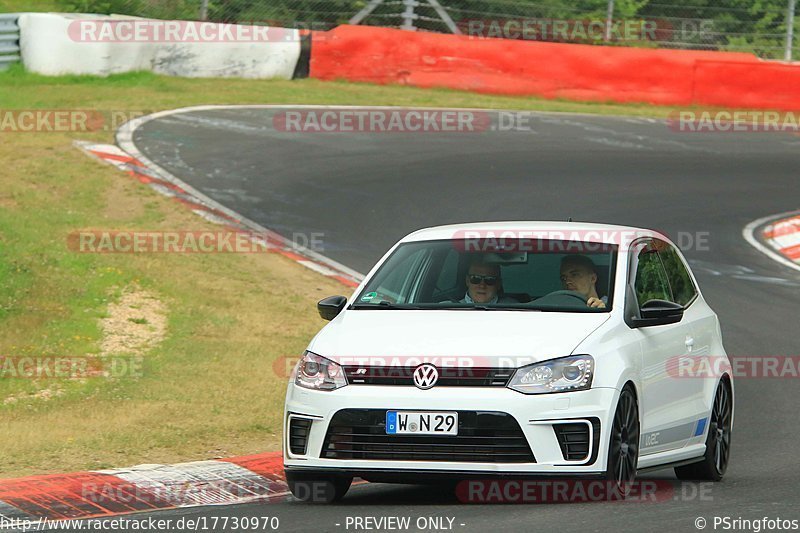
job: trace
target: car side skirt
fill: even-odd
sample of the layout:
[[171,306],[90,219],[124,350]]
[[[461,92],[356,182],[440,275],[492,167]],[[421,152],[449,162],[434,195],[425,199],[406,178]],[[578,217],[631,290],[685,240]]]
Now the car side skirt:
[[676,463],[682,463],[686,464],[701,460],[705,452],[706,448],[705,443],[699,443],[676,450],[670,450],[639,457],[637,469],[638,472],[671,468]]

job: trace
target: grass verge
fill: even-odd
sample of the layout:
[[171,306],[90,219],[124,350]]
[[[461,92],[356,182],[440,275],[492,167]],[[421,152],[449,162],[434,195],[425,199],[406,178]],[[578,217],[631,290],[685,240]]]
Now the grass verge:
[[[145,353],[141,377],[60,381],[0,378],[0,477],[229,456],[279,449],[281,412],[285,379],[272,366],[283,356],[297,356],[322,324],[312,307],[320,297],[348,290],[275,254],[213,254],[93,255],[72,253],[66,246],[66,235],[75,229],[182,230],[218,229],[111,167],[92,161],[72,146],[73,139],[112,142],[112,130],[86,133],[0,133],[0,355],[13,357],[42,355],[77,356],[101,353],[104,333],[100,323],[127,288],[134,286],[158,297],[168,316],[165,339]],[[136,73],[100,78],[77,76],[49,78],[29,74],[17,67],[0,74],[1,109],[90,109],[140,112],[203,104],[339,104],[476,107],[665,116],[667,108],[579,103],[479,95],[461,92],[316,81],[188,80]]]

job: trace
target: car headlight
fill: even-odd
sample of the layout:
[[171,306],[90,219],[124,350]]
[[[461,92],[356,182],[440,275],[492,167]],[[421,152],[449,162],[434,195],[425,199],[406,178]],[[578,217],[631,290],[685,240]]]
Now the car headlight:
[[339,364],[311,352],[306,351],[297,366],[296,371],[295,384],[302,387],[317,390],[322,390],[326,391],[338,389],[347,385],[347,380],[344,374],[344,370]]
[[573,391],[590,389],[594,370],[594,359],[588,355],[577,355],[542,362],[530,365],[517,369],[507,386],[512,389],[525,394],[535,394]]

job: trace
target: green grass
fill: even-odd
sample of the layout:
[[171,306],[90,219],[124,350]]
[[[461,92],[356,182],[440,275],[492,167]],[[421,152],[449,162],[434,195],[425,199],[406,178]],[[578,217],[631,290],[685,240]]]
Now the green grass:
[[[313,307],[320,297],[349,291],[341,286],[274,254],[154,254],[150,255],[78,254],[66,248],[66,234],[79,229],[179,230],[218,229],[110,166],[91,160],[72,146],[74,139],[112,142],[112,130],[83,133],[0,133],[0,356],[99,354],[102,333],[99,322],[126,286],[137,285],[156,294],[167,307],[168,327],[166,339],[144,356],[143,375],[116,379],[50,380],[0,379],[0,457],[1,477],[246,454],[278,449],[285,377],[273,368],[285,357],[297,357],[322,324]],[[666,115],[665,108],[580,103],[482,95],[453,91],[321,81],[178,79],[137,72],[104,78],[77,76],[50,78],[29,74],[16,67],[0,75],[0,110],[41,109],[87,109],[145,112],[201,104],[332,104],[475,107],[646,115]],[[61,394],[46,400],[34,395],[54,386]],[[11,395],[20,400],[5,405]]]

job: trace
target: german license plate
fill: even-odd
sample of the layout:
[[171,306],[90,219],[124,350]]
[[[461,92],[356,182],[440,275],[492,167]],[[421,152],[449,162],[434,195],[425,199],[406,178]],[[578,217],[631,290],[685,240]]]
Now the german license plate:
[[453,412],[388,411],[386,412],[386,434],[438,435],[454,436],[458,434],[458,412]]

